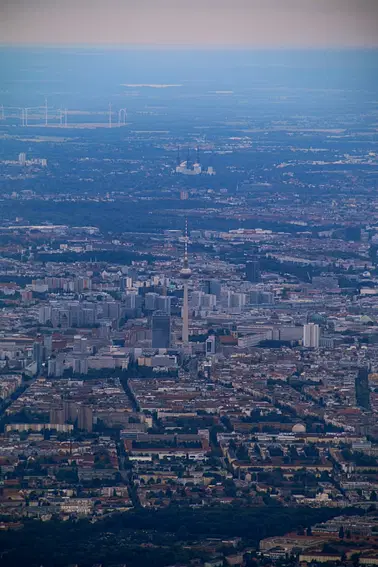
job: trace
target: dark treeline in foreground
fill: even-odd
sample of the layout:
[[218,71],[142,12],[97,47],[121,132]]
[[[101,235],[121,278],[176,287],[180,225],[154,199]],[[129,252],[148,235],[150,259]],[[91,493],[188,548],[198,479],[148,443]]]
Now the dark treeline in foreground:
[[87,521],[69,522],[64,523],[52,521],[47,523],[36,521],[26,521],[22,532],[0,533],[1,566],[6,567],[21,565],[51,567],[66,566],[73,563],[85,567],[99,562],[106,566],[118,563],[125,563],[129,566],[141,567],[151,565],[158,567],[189,560],[199,556],[198,551],[194,553],[188,544],[184,550],[182,543],[196,541],[209,537],[225,538],[235,536],[242,537],[246,544],[255,546],[263,538],[275,535],[282,535],[292,530],[304,530],[315,523],[325,521],[335,516],[338,512],[329,508],[316,509],[308,508],[285,508],[277,506],[255,508],[219,507],[198,510],[171,507],[166,509],[154,511],[140,509],[124,514],[115,516],[93,524]]

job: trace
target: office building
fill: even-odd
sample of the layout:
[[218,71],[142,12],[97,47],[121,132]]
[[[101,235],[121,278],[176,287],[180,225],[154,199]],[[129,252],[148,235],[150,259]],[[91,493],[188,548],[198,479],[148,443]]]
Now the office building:
[[157,310],[162,311],[170,315],[171,313],[171,297],[169,296],[159,295],[157,298],[156,302],[156,306]]
[[52,410],[51,408],[49,415],[50,423],[53,424],[63,425],[65,423],[64,416],[64,410],[62,409],[53,408]]
[[216,295],[210,294],[205,293],[201,291],[197,292],[193,292],[191,295],[191,299],[190,303],[192,308],[195,310],[203,309],[208,310],[213,310],[217,303]]
[[249,282],[253,283],[257,283],[261,280],[260,273],[260,267],[259,260],[256,258],[251,260],[246,263],[246,278]]
[[142,297],[138,296],[138,293],[135,291],[128,291],[126,292],[125,301],[125,305],[126,309],[134,309],[140,306],[142,301],[143,301]]
[[369,378],[369,371],[367,367],[362,367],[358,369],[358,373],[355,379],[355,387],[356,405],[367,410],[371,409],[370,408],[370,401]]
[[74,373],[77,374],[88,374],[88,359],[86,358],[74,358],[72,362],[72,368]]
[[153,311],[158,308],[157,307],[157,298],[159,297],[158,293],[150,292],[145,294],[144,301],[145,299],[144,307],[145,311]]
[[46,359],[51,356],[53,348],[52,342],[53,343],[52,339],[52,335],[45,335],[44,338],[44,355],[45,359]]
[[91,290],[92,284],[92,282],[90,278],[86,277],[77,277],[74,281],[73,283],[75,292],[80,293],[84,291],[85,290]]
[[120,287],[121,291],[124,291],[132,288],[133,284],[133,278],[129,276],[125,277],[122,277],[120,280]]
[[78,421],[77,423],[78,429],[90,432],[93,430],[93,413],[91,407],[86,405],[80,405],[78,409]]
[[52,358],[48,360],[48,375],[49,377],[57,375],[56,374],[56,359],[54,358]]
[[270,292],[266,292],[256,289],[254,289],[249,292],[248,297],[250,306],[251,305],[269,305],[274,304],[274,293]]
[[320,333],[320,329],[319,325],[313,323],[309,323],[304,325],[303,330],[303,346],[307,348],[319,348]]
[[216,352],[216,339],[215,335],[210,335],[206,341],[206,354],[209,355],[214,355]]
[[48,322],[46,321],[51,321],[52,313],[52,309],[50,305],[44,305],[46,306],[41,306],[39,310],[39,323],[41,324],[45,324]]
[[243,293],[231,293],[230,298],[230,303],[229,307],[233,310],[239,311],[243,309],[247,302],[247,295]]
[[216,295],[210,294],[204,294],[202,300],[201,306],[202,308],[211,310],[215,308],[217,300]]
[[75,401],[69,400],[64,400],[63,404],[64,420],[66,422],[75,423],[78,413],[78,406]]
[[77,354],[78,353],[85,354],[87,351],[87,344],[88,342],[86,338],[80,335],[75,335],[74,337],[73,352]]
[[156,311],[152,318],[152,348],[161,348],[166,349],[170,347],[171,324],[170,317],[168,314],[162,311]]
[[217,299],[220,299],[222,289],[221,284],[218,280],[214,279],[210,279],[212,280],[206,280],[203,285],[202,287],[205,294],[208,294],[215,295]]
[[43,356],[44,352],[42,343],[38,342],[34,342],[33,347],[33,362],[35,362],[37,366],[37,371],[39,371],[41,367],[43,360]]

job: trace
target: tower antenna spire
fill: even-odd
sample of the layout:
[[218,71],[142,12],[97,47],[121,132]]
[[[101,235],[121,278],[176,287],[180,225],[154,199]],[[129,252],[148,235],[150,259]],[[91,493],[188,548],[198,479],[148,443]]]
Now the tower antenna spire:
[[182,278],[184,291],[183,304],[182,319],[183,323],[182,330],[182,338],[183,344],[187,346],[189,343],[189,319],[188,296],[188,282],[192,274],[188,261],[188,223],[186,217],[185,222],[184,252],[184,258],[183,267],[180,272],[180,277]]
[[188,221],[186,217],[185,222],[185,232],[184,251],[184,268],[188,268]]

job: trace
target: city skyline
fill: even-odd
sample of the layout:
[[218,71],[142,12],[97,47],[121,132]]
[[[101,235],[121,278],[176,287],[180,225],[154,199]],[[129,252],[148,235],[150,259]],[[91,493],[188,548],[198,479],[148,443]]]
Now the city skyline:
[[13,0],[2,0],[0,14],[0,70],[1,82],[0,111],[0,530],[1,567],[90,567],[369,567],[377,564],[378,536],[378,92],[377,0],[192,0],[75,0]]

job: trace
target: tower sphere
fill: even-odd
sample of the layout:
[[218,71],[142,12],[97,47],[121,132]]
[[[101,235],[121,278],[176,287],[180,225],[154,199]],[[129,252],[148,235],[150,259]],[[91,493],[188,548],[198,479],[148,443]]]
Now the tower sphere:
[[191,277],[192,273],[191,269],[188,267],[183,267],[180,272],[180,277],[184,279],[188,279]]

